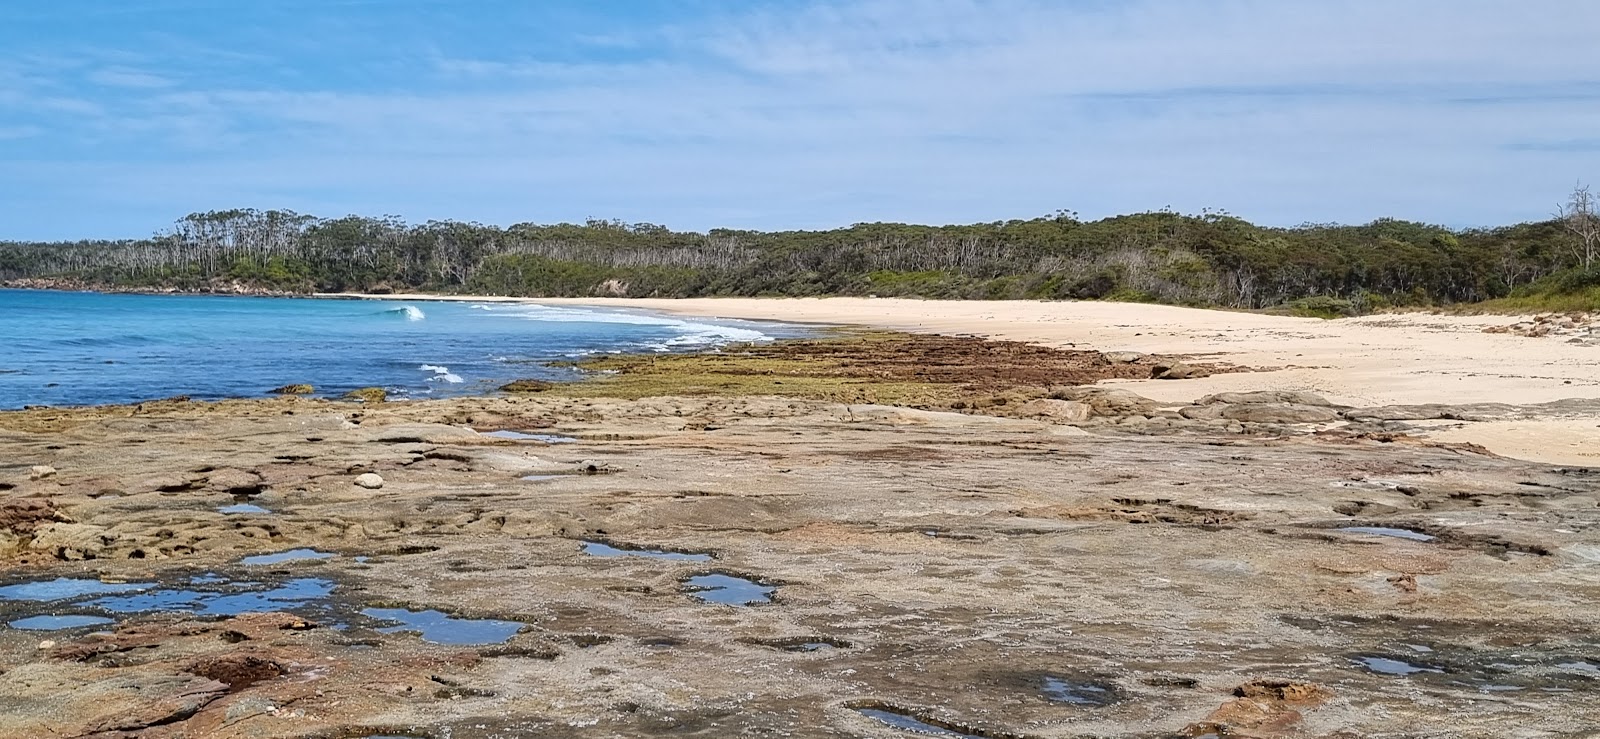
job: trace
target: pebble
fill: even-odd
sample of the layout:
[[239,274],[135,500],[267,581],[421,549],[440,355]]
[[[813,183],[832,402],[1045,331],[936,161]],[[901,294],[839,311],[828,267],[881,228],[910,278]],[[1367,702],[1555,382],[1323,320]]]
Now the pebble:
[[56,475],[57,471],[54,467],[45,465],[31,466],[30,473],[30,480],[40,480],[52,477]]
[[374,473],[365,473],[355,478],[354,484],[360,487],[368,489],[379,489],[383,487],[384,481],[382,477]]

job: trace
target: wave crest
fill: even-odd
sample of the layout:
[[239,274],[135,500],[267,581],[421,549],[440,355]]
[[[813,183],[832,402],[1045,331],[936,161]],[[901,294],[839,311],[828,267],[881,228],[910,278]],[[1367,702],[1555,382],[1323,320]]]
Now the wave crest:
[[380,312],[381,315],[402,316],[409,321],[420,321],[426,319],[426,314],[420,309],[413,306],[401,306],[394,308],[385,310]]

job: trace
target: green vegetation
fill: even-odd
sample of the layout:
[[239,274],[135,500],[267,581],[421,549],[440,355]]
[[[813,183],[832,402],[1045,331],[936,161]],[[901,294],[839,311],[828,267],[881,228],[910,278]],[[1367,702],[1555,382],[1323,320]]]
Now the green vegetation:
[[0,242],[0,281],[21,285],[194,291],[383,292],[417,290],[449,293],[560,296],[862,295],[1002,299],[1105,299],[1256,309],[1329,317],[1391,307],[1471,304],[1533,309],[1591,309],[1599,302],[1593,262],[1600,245],[1592,204],[1582,188],[1554,220],[1488,229],[1458,230],[1389,218],[1355,226],[1312,224],[1291,228],[1261,227],[1219,211],[1188,215],[1164,211],[1084,221],[1065,211],[1043,218],[950,226],[872,223],[825,231],[758,232],[717,229],[704,233],[678,232],[656,225],[592,220],[583,224],[491,226],[453,221],[410,225],[391,217],[321,219],[284,211],[235,210],[191,215],[149,239],[66,243]]

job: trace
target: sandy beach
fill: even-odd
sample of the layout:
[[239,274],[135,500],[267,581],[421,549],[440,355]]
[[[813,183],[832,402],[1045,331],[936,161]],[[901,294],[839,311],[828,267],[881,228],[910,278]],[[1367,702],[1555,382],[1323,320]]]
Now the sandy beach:
[[[1157,400],[1180,403],[1223,391],[1288,390],[1316,392],[1337,403],[1362,406],[1496,403],[1521,406],[1600,397],[1600,347],[1571,343],[1569,334],[1532,337],[1483,331],[1488,327],[1513,325],[1525,317],[1391,314],[1329,320],[1115,302],[942,301],[856,298],[780,299],[542,299],[531,302],[648,309],[696,316],[859,325],[906,331],[966,335],[1031,342],[1049,346],[1186,355],[1276,370],[1173,381],[1111,381]],[[1432,439],[1480,444],[1499,454],[1527,460],[1573,465],[1600,465],[1600,418],[1533,417],[1516,420],[1444,424],[1428,432]],[[421,300],[428,296],[380,296],[394,300]]]

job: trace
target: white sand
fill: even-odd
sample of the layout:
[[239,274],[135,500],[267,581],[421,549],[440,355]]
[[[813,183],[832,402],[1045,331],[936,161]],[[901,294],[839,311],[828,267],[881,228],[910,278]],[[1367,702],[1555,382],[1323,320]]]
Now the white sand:
[[[1600,348],[1568,344],[1564,337],[1531,338],[1482,332],[1485,326],[1515,323],[1519,318],[1503,316],[1382,315],[1330,321],[1155,305],[1102,302],[965,301],[855,298],[567,299],[468,298],[644,309],[698,316],[860,325],[899,330],[968,335],[1033,342],[1049,346],[1189,355],[1255,367],[1280,367],[1272,372],[1237,373],[1183,381],[1127,381],[1118,383],[1160,401],[1181,402],[1219,391],[1273,389],[1314,391],[1340,403],[1360,406],[1492,402],[1523,405],[1566,399],[1600,397]],[[1477,443],[1506,456],[1558,464],[1600,465],[1600,418],[1444,424],[1427,434],[1442,441]],[[373,297],[390,300],[441,299],[437,296],[387,295]]]
[[[1600,397],[1600,348],[1567,344],[1564,337],[1531,338],[1482,332],[1485,326],[1515,323],[1519,318],[1503,316],[1382,315],[1332,321],[1153,305],[1103,302],[957,301],[853,298],[787,299],[562,299],[536,302],[639,308],[702,316],[864,325],[901,330],[975,335],[1055,346],[1189,355],[1257,367],[1283,367],[1273,372],[1228,374],[1186,381],[1131,381],[1119,383],[1157,400],[1179,402],[1226,390],[1284,389],[1317,391],[1335,402],[1363,406],[1399,404],[1494,402],[1521,405],[1566,399]],[[1506,456],[1559,464],[1600,465],[1600,419],[1469,423],[1430,431],[1439,440],[1477,443]]]

